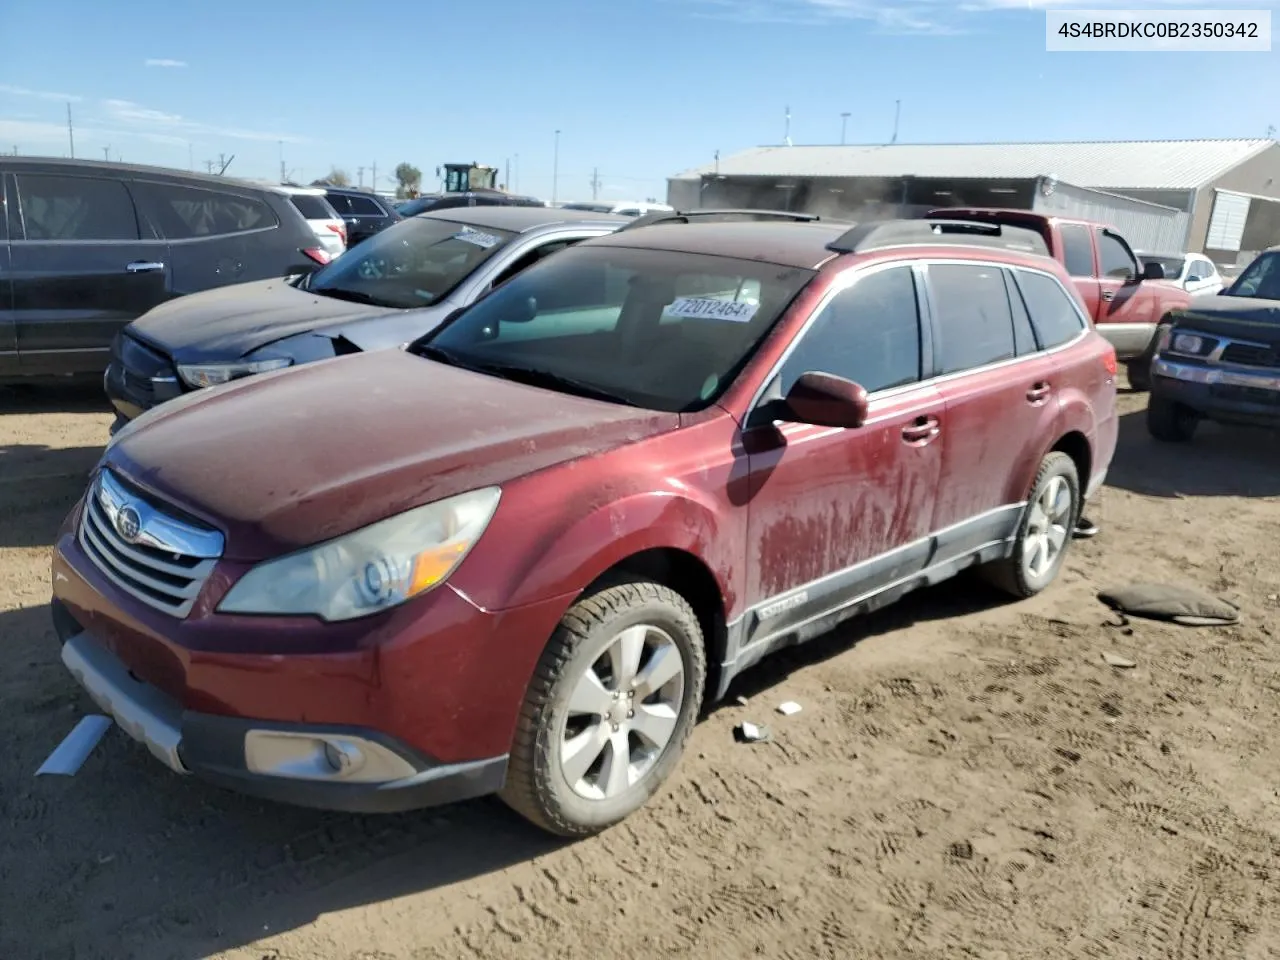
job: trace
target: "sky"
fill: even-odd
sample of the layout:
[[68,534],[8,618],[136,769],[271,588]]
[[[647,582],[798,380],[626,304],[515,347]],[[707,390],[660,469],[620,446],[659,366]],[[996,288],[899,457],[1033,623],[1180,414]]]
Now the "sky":
[[7,44],[0,65],[0,152],[68,156],[67,107],[70,103],[76,155],[205,170],[208,162],[232,157],[227,175],[279,179],[282,161],[288,178],[305,183],[340,167],[355,181],[392,190],[397,163],[414,163],[433,189],[437,165],[447,162],[487,162],[512,189],[550,199],[590,199],[595,189],[601,199],[665,199],[665,178],[752,146],[781,143],[789,130],[793,144],[839,144],[843,125],[848,143],[887,143],[893,132],[896,101],[901,101],[899,142],[921,143],[1263,137],[1280,122],[1280,48],[1270,53],[1047,53],[1044,8],[1239,9],[1248,1],[968,0],[493,0],[473,5],[383,0],[373,4],[223,0],[216,4],[152,0],[0,0]]

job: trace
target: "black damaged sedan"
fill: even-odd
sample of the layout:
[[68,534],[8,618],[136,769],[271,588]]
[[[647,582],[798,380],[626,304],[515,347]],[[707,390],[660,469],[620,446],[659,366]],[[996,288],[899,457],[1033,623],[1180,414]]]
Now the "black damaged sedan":
[[148,409],[191,392],[257,374],[350,353],[398,347],[431,331],[452,313],[544,257],[583,240],[607,234],[630,222],[628,218],[540,207],[492,206],[452,209],[410,217],[358,244],[329,264],[309,275],[241,284],[170,300],[133,321],[114,340],[104,386],[117,414],[112,433]]
[[1146,420],[1152,437],[1165,442],[1189,442],[1202,421],[1280,429],[1280,247],[1266,251],[1253,261],[1223,294],[1198,297],[1159,328],[1151,370],[1151,390]]

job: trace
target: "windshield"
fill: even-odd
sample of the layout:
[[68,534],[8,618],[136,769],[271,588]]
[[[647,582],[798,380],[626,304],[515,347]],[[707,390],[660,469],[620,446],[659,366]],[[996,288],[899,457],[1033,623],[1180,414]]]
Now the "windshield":
[[502,230],[474,227],[461,223],[433,218],[411,218],[397,223],[369,238],[311,275],[307,288],[311,292],[373,305],[403,308],[426,307],[444,297],[483,263],[505,246],[516,234]]
[[1248,297],[1280,301],[1280,252],[1262,254],[1240,275],[1226,293],[1231,296]]
[[814,275],[814,271],[714,256],[645,249],[579,246],[562,251],[515,276],[413,348],[436,359],[527,382],[669,412],[695,411],[707,407],[724,392],[793,298]]
[[1181,275],[1186,258],[1173,256],[1155,256],[1143,255],[1141,258],[1144,263],[1157,263],[1163,267],[1165,278],[1171,280],[1177,279]]

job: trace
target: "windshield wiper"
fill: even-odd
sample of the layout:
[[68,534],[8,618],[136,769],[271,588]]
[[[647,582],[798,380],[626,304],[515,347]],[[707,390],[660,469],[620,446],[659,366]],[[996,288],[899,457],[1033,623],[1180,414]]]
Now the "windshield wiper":
[[407,352],[448,365],[474,370],[475,368],[462,362],[455,354],[440,347],[427,343],[409,347]]
[[483,372],[492,373],[507,379],[533,386],[547,387],[590,398],[634,407],[639,405],[627,399],[593,384],[546,370],[493,362],[485,362],[474,367]]
[[309,288],[308,292],[346,301],[380,307],[395,307],[396,305],[363,292],[340,288]]

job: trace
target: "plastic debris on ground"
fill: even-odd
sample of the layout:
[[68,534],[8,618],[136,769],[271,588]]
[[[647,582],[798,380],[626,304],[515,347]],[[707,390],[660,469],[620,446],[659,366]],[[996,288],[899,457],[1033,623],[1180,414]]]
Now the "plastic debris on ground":
[[743,722],[734,728],[735,739],[741,742],[749,743],[770,741],[772,734],[768,727],[748,722]]
[[799,704],[793,701],[788,701],[781,704],[776,708],[777,712],[785,716],[790,716],[795,714],[801,712],[802,708]]

